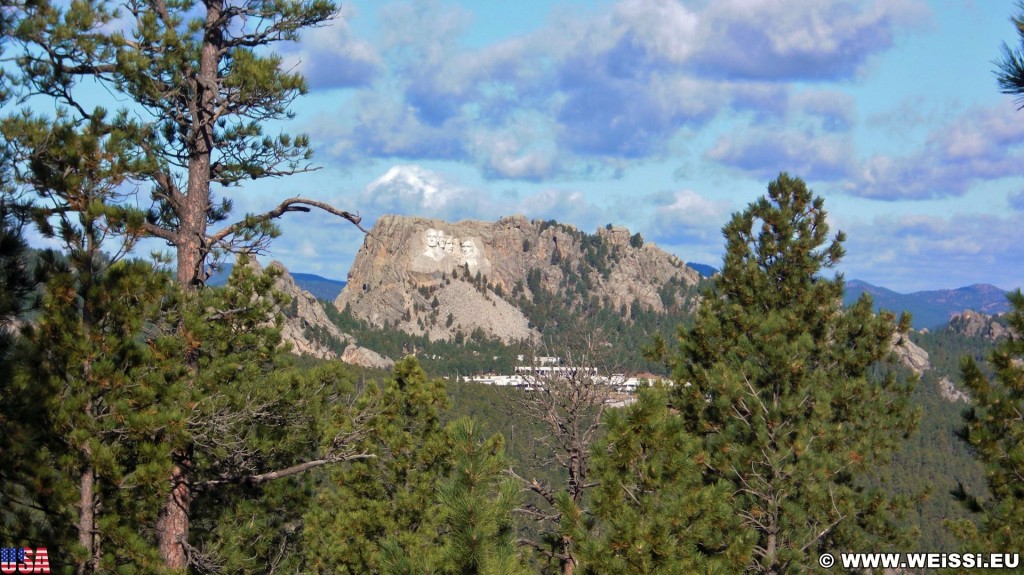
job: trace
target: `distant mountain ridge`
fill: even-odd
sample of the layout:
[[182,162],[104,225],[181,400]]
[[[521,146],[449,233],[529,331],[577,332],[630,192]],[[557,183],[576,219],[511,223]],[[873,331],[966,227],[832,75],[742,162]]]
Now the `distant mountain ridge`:
[[717,268],[710,265],[701,263],[687,262],[687,266],[696,271],[704,278],[710,278],[721,271]]
[[340,293],[347,283],[344,281],[326,278],[315,274],[305,273],[290,273],[291,276],[299,287],[315,296],[317,299],[332,302]]
[[916,329],[932,329],[943,326],[955,315],[971,310],[985,314],[992,315],[1009,311],[1010,307],[1006,297],[1006,291],[989,284],[976,284],[955,289],[931,290],[903,294],[859,280],[847,281],[844,302],[848,305],[856,301],[863,292],[871,295],[876,309],[885,309],[898,312],[906,311],[912,314],[912,326]]
[[[347,283],[344,281],[327,278],[315,274],[305,273],[294,273],[288,272],[293,281],[300,289],[310,293],[318,300],[333,301],[340,293]],[[230,275],[234,264],[224,264],[208,279],[207,284],[213,286],[224,285]]]

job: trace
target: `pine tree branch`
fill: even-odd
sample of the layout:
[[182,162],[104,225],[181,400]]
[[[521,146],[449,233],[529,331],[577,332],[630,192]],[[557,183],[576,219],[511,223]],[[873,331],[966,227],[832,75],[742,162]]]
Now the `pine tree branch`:
[[509,476],[519,481],[528,489],[536,493],[546,500],[550,505],[555,506],[555,498],[552,492],[541,484],[537,479],[527,480],[509,468],[505,473]]
[[349,221],[365,234],[370,232],[361,226],[362,217],[347,211],[340,210],[326,203],[315,200],[299,197],[294,197],[285,200],[275,208],[261,214],[248,217],[244,220],[233,224],[208,237],[210,245],[223,241],[226,237],[237,233],[250,226],[277,218],[287,212],[307,212],[311,211],[309,206],[316,207]]
[[149,235],[163,239],[172,244],[178,239],[177,234],[169,230],[160,227],[149,222],[144,222],[143,227],[144,231]]
[[805,553],[811,546],[815,544],[820,540],[841,522],[847,516],[841,516],[829,525],[816,536],[805,544],[800,551]]
[[209,480],[195,484],[196,489],[206,489],[231,484],[238,485],[242,484],[257,485],[270,481],[300,474],[325,465],[347,461],[376,458],[376,455],[364,452],[356,454],[334,456],[308,461],[278,470],[264,473],[239,475]]

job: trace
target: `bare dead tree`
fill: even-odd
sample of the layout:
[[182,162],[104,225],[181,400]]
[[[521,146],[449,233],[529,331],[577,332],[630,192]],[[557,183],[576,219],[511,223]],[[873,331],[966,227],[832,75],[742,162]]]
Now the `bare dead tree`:
[[517,396],[515,409],[523,417],[539,424],[546,434],[534,438],[540,468],[557,467],[564,478],[561,483],[551,484],[533,476],[525,477],[510,468],[509,475],[521,481],[525,488],[536,495],[535,503],[528,503],[519,510],[526,516],[538,522],[541,527],[541,541],[523,540],[522,544],[530,546],[550,560],[557,561],[562,575],[572,575],[579,564],[575,547],[574,527],[585,514],[583,505],[586,492],[597,484],[588,481],[590,448],[598,435],[603,414],[615,398],[616,384],[625,379],[625,373],[621,365],[613,365],[608,359],[609,342],[598,334],[583,334],[556,351],[548,346],[546,356],[534,354],[527,367],[520,368],[525,391]]

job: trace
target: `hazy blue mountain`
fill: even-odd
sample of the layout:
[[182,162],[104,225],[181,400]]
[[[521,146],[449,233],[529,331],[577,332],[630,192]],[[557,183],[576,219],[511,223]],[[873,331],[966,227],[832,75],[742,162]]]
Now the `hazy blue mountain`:
[[872,295],[876,309],[882,308],[896,312],[905,311],[912,313],[912,324],[915,329],[927,328],[932,329],[946,324],[952,315],[968,310],[972,310],[987,314],[994,314],[1008,311],[1009,307],[1004,290],[988,284],[976,284],[956,289],[933,290],[902,294],[889,289],[858,280],[851,280],[846,283],[845,303],[850,304],[857,300],[863,292]]
[[710,265],[701,263],[687,262],[686,265],[699,273],[701,277],[708,278],[712,276],[720,271],[719,269]]
[[[297,285],[302,289],[310,293],[319,300],[333,301],[345,286],[347,282],[322,277],[318,275],[306,273],[289,273]],[[225,284],[233,268],[233,264],[224,264],[219,271],[211,276],[207,282],[208,285],[217,286]]]
[[346,282],[322,277],[318,275],[306,273],[291,273],[291,275],[298,286],[304,290],[309,292],[318,299],[333,302],[337,297],[346,284]]

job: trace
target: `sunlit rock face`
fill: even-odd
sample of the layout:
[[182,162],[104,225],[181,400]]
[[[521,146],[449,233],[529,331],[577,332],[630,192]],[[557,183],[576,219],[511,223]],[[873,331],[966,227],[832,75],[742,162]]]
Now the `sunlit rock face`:
[[[526,280],[530,271],[540,272],[539,281],[545,290],[573,289],[582,274],[588,278],[587,296],[611,307],[638,305],[661,312],[666,304],[658,291],[671,279],[682,285],[696,285],[699,276],[678,258],[650,244],[632,240],[628,230],[620,227],[601,228],[595,235],[583,234],[571,226],[513,216],[490,222],[467,220],[453,223],[432,219],[398,216],[382,216],[366,237],[350,271],[347,285],[334,303],[340,310],[348,306],[355,316],[374,325],[396,327],[413,334],[425,334],[434,339],[450,339],[460,331],[467,335],[477,329],[510,342],[536,336],[516,304],[519,296],[533,297]],[[596,269],[595,255],[600,244],[601,270]]]
[[389,370],[393,368],[395,363],[394,361],[372,350],[358,346],[350,345],[345,350],[341,358],[346,363],[374,369],[380,369]]
[[954,315],[950,320],[947,327],[950,331],[969,337],[981,337],[991,340],[1012,336],[1012,332],[1009,328],[999,322],[999,317],[980,313],[970,310]]
[[412,242],[414,247],[410,254],[411,258],[409,268],[412,272],[430,275],[465,268],[472,274],[480,273],[489,274],[491,270],[489,261],[480,247],[480,239],[473,237],[459,237],[435,228],[428,228],[413,238]]

